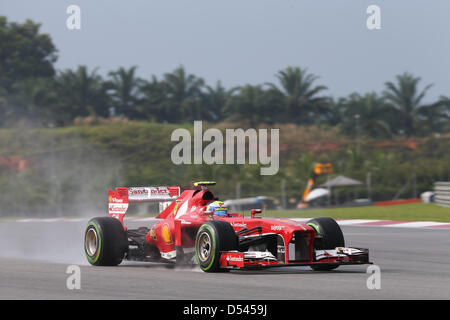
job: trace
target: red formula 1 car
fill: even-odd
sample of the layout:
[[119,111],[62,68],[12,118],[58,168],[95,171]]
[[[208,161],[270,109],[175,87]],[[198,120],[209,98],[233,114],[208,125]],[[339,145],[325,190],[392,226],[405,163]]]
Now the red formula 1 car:
[[[207,187],[214,182],[201,182],[195,184],[195,189],[187,190],[180,194],[180,187],[155,187],[121,188],[109,191],[109,217],[98,217],[90,220],[85,231],[84,244],[87,259],[93,265],[119,265],[123,260],[176,263],[186,263],[194,257],[202,270],[206,272],[215,272],[233,269],[243,269],[288,266],[309,266],[315,270],[331,270],[341,265],[370,264],[368,249],[345,247],[343,234],[337,223],[332,218],[316,218],[304,223],[282,218],[261,218],[261,210],[253,209],[250,218],[237,213],[229,213],[224,216],[218,217],[205,211],[207,204],[217,199]],[[130,202],[160,202],[160,213],[157,217],[157,222],[151,228],[143,227],[136,229],[129,229],[124,224],[124,217]]]

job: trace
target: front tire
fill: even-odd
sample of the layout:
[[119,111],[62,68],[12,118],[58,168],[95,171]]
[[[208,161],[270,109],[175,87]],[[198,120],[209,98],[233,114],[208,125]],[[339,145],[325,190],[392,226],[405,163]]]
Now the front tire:
[[[345,243],[343,234],[341,229],[334,219],[327,217],[321,217],[319,218],[312,219],[307,222],[307,225],[312,227],[315,230],[316,234],[322,237],[322,240],[320,244],[314,247],[315,250],[321,250],[334,249],[337,247],[345,247]],[[316,271],[326,271],[336,269],[339,265],[331,264],[325,264],[321,265],[312,265],[311,268]]]
[[217,221],[208,221],[200,227],[196,235],[195,252],[197,261],[201,269],[205,272],[219,272],[221,271],[219,263],[221,252],[224,251],[237,250],[238,244],[238,239],[232,226],[228,222],[215,220]]
[[123,227],[122,223],[117,219],[110,217],[98,217],[90,220],[86,228],[84,236],[84,245],[86,257],[90,264],[97,266],[115,266],[121,263],[125,254],[128,250],[128,240],[126,232]]

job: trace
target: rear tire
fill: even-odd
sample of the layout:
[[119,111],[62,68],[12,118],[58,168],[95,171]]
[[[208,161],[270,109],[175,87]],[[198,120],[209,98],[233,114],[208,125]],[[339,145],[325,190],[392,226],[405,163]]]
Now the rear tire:
[[115,266],[121,263],[125,254],[128,250],[128,240],[126,232],[121,222],[117,219],[110,217],[96,217],[89,221],[84,234],[84,245],[86,257],[90,264],[97,266]]
[[196,259],[201,269],[205,272],[219,272],[227,269],[220,269],[220,265],[219,263],[221,252],[224,251],[237,250],[238,246],[238,239],[232,226],[228,222],[216,220],[217,221],[208,221],[201,226],[197,232],[195,246],[195,251]]
[[[316,232],[316,234],[322,236],[322,243],[314,247],[315,250],[321,250],[334,249],[337,247],[345,247],[345,243],[343,234],[341,229],[334,219],[327,217],[320,217],[308,221],[307,225],[312,227]],[[316,271],[326,271],[336,269],[339,265],[329,264],[325,264],[321,265],[314,265],[310,267]]]

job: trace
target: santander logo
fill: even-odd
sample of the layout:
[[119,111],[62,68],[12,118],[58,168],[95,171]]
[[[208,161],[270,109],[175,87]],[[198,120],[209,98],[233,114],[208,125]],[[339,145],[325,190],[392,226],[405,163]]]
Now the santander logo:
[[227,256],[226,260],[228,261],[237,262],[243,262],[243,258],[239,256]]

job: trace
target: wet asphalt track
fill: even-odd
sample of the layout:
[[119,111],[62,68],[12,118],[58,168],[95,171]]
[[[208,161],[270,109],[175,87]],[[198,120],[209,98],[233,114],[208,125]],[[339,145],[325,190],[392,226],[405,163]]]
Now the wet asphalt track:
[[[85,222],[55,222],[51,223],[33,222],[24,223],[2,222],[0,226],[0,299],[228,299],[421,299],[450,299],[450,230],[411,229],[379,227],[343,226],[347,246],[370,248],[372,261],[381,268],[381,290],[369,290],[365,284],[369,276],[366,272],[367,266],[344,266],[332,272],[315,272],[306,267],[277,268],[264,271],[243,271],[220,274],[206,274],[195,266],[172,269],[162,264],[124,263],[117,267],[93,267],[87,264],[83,254],[82,240]],[[73,263],[81,266],[81,290],[70,290],[66,289],[67,267]]]

